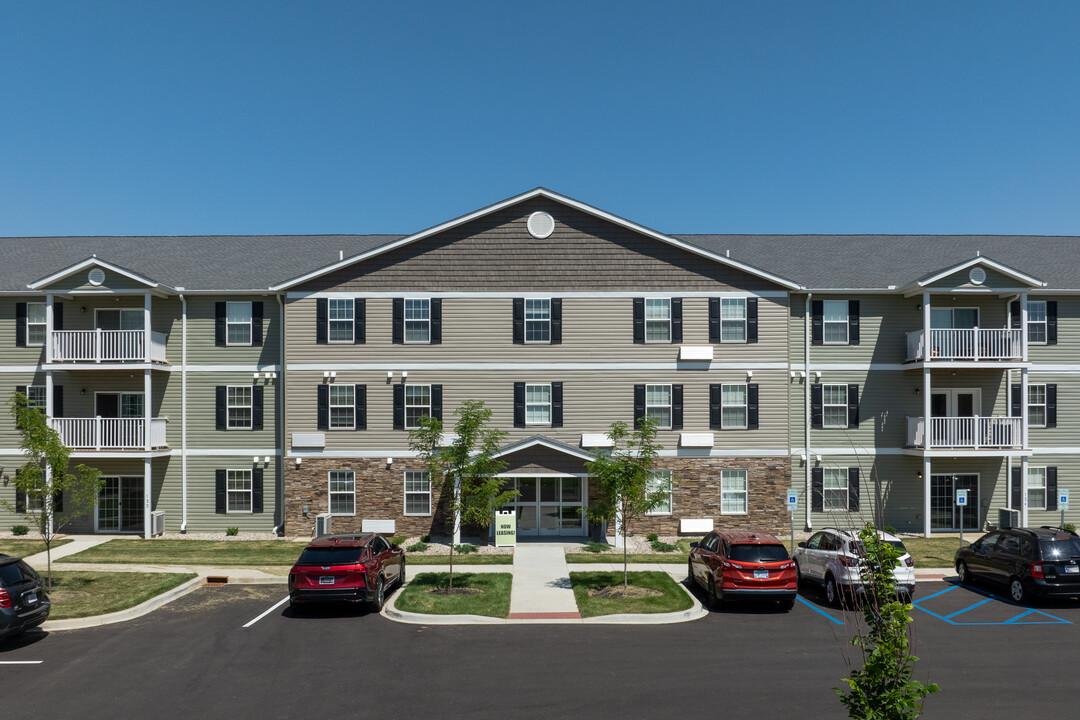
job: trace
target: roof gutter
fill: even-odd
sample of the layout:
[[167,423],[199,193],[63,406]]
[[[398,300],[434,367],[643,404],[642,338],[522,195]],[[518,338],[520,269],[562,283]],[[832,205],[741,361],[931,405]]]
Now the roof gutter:
[[283,296],[280,292],[275,294],[279,306],[279,365],[281,370],[277,384],[277,395],[275,399],[275,415],[278,427],[281,452],[277,454],[277,481],[281,489],[278,510],[279,524],[273,528],[273,532],[279,536],[284,535],[285,517],[285,493],[284,470],[286,462],[285,456],[286,452],[285,443],[286,438],[284,402],[286,369],[285,354],[285,312]]
[[181,369],[181,459],[182,481],[182,520],[180,530],[181,534],[186,534],[187,526],[187,482],[188,478],[187,469],[187,327],[188,311],[186,299],[183,293],[179,293],[179,298],[182,304],[182,331],[181,346],[182,350]]
[[805,488],[804,493],[805,501],[806,531],[812,530],[812,475],[810,467],[811,450],[810,446],[811,428],[810,347],[811,333],[811,301],[813,293],[808,291],[805,299],[804,318],[804,366],[805,370],[804,393],[804,410]]

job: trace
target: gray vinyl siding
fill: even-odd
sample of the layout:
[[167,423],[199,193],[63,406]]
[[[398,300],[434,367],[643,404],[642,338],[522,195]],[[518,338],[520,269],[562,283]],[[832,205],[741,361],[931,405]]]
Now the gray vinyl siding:
[[[1057,426],[1052,428],[1029,426],[1029,443],[1033,448],[1048,447],[1080,447],[1080,374],[1051,373],[1031,370],[1028,379],[1029,385],[1040,384],[1057,384]],[[1021,383],[1021,372],[1013,371],[1011,382],[1017,384]]]
[[[1070,493],[1070,509],[1065,511],[1065,522],[1080,525],[1080,454],[1046,454],[1037,452],[1029,461],[1029,467],[1057,467],[1057,489],[1068,489]],[[1061,521],[1061,509],[1049,511],[1044,508],[1038,509],[1029,506],[1029,514],[1028,525],[1034,527],[1046,525],[1058,526]]]
[[[226,528],[237,527],[243,532],[270,532],[277,524],[277,510],[280,493],[277,471],[278,461],[272,454],[270,463],[253,465],[250,456],[189,456],[187,461],[188,471],[187,495],[188,503],[188,532],[224,532]],[[263,468],[263,513],[237,513],[215,514],[215,470],[220,469],[249,470],[255,467]],[[182,482],[181,457],[173,456],[168,461],[168,475],[155,509],[166,511],[166,528],[168,532],[179,532],[182,515]]]
[[1058,341],[1056,345],[1029,344],[1028,351],[1029,360],[1036,364],[1080,364],[1080,297],[1076,296],[1029,295],[1029,300],[1049,300],[1057,302],[1058,322]]
[[[917,299],[883,295],[865,295],[851,294],[821,295],[814,293],[812,300],[858,300],[860,305],[860,343],[856,345],[831,344],[810,346],[810,364],[858,363],[897,364],[904,362],[906,351],[906,333],[922,328],[922,315],[915,310]],[[791,362],[802,366],[805,360],[806,295],[792,295],[791,299],[790,326]]]
[[[262,367],[272,367],[278,363],[280,343],[279,305],[274,295],[254,295],[250,296],[192,296],[187,298],[188,310],[187,339],[189,365],[220,365],[229,364],[258,365]],[[215,346],[216,303],[225,301],[263,301],[263,346]],[[169,362],[176,367],[181,365],[180,320],[176,321],[169,346]]]
[[16,347],[16,304],[23,302],[44,302],[44,295],[28,295],[30,296],[12,297],[6,296],[0,299],[0,365],[35,366],[44,361],[44,347],[40,345],[36,346]]
[[[189,449],[236,449],[259,448],[271,451],[276,447],[275,421],[277,396],[277,384],[260,378],[257,384],[263,387],[263,430],[238,429],[216,430],[216,387],[220,385],[255,386],[251,372],[190,372],[188,378],[188,397],[187,408]],[[171,382],[178,383],[180,379],[177,375]],[[175,447],[179,447],[180,440],[177,436]],[[179,407],[175,414],[179,418]]]

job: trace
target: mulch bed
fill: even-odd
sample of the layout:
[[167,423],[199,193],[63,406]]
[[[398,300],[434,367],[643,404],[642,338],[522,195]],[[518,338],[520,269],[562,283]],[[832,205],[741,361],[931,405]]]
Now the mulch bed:
[[591,589],[587,592],[590,597],[611,598],[615,598],[619,599],[630,598],[655,597],[664,595],[660,591],[648,588],[637,587],[632,586],[610,586],[601,588]]
[[482,594],[484,590],[477,588],[465,588],[461,587],[447,588],[442,587],[438,588],[432,588],[425,591],[426,593],[440,595],[473,595]]

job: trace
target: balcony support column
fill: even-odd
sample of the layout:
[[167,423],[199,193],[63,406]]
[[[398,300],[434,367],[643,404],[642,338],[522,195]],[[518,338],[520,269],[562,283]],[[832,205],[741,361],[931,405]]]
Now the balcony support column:
[[1029,446],[1028,436],[1029,428],[1029,372],[1026,367],[1021,369],[1020,405],[1021,409],[1021,447],[1026,450]]
[[1029,458],[1025,456],[1021,458],[1021,478],[1020,482],[1021,490],[1021,527],[1028,527],[1028,513],[1029,509],[1028,502],[1028,478]]
[[150,539],[152,530],[151,523],[152,491],[152,463],[151,458],[147,457],[144,460],[144,507],[143,511],[144,517],[144,539]]
[[144,369],[144,413],[143,418],[144,450],[148,453],[152,448],[151,428],[152,406],[152,377],[150,369]]
[[1020,294],[1021,324],[1021,335],[1022,361],[1027,362],[1028,358],[1028,310],[1027,306],[1028,302],[1028,293],[1025,291]]
[[931,537],[931,459],[925,456],[922,461],[923,464],[922,471],[924,489],[923,528],[924,537],[928,538]]
[[[53,315],[54,297],[53,293],[46,293],[46,330],[45,353],[45,362],[50,363],[53,361],[54,321]],[[48,407],[51,409],[51,403]]]
[[[49,491],[44,499],[44,505],[46,516],[47,534],[51,536],[54,526],[52,488],[52,478],[51,467],[45,462],[45,484]],[[52,420],[52,414],[54,390],[53,370],[47,370],[45,374],[46,401],[46,414],[49,426],[54,427]],[[47,347],[51,339],[51,308],[52,296],[49,294],[47,308]]]
[[923,370],[923,384],[922,388],[924,428],[923,445],[924,450],[928,450],[934,445],[933,441],[931,415],[931,369],[926,365]]
[[152,297],[149,291],[144,294],[144,310],[143,314],[144,320],[143,338],[144,346],[144,362],[150,364],[152,355],[151,346],[151,311]]

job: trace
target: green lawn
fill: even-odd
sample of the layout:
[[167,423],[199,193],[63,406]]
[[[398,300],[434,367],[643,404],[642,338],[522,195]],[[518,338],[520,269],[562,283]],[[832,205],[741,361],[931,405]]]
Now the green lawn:
[[453,579],[454,587],[482,589],[480,594],[460,595],[437,595],[426,591],[434,587],[447,586],[450,573],[422,573],[415,576],[397,597],[395,607],[399,610],[416,613],[442,615],[457,614],[486,616],[504,618],[509,614],[512,575],[508,573],[455,573]]
[[589,597],[588,590],[623,584],[623,572],[570,572],[570,578],[581,617],[591,617],[615,614],[660,613],[675,612],[690,609],[693,605],[693,601],[686,591],[667,574],[662,572],[637,571],[629,573],[629,585],[661,591],[661,596],[624,599]]
[[[454,566],[463,565],[513,565],[513,554],[491,555],[469,554],[464,555],[455,553],[453,557]],[[450,555],[427,555],[406,553],[407,563],[411,565],[449,565]]]
[[[961,545],[958,537],[939,537],[937,538],[904,538],[903,543],[914,560],[916,568],[953,568],[955,554]],[[984,533],[972,531],[964,536],[965,544],[970,544]]]
[[303,549],[303,544],[283,540],[273,541],[226,541],[133,539],[129,540],[112,540],[63,559],[64,562],[85,563],[131,563],[148,564],[234,566],[289,565],[295,562]]
[[[0,540],[0,553],[13,556],[26,557],[45,551],[45,543],[39,540],[29,539],[18,539],[4,538]],[[54,550],[59,547],[70,542],[70,539],[55,540],[51,545]]]
[[53,588],[50,597],[52,604],[49,618],[53,620],[94,616],[130,608],[167,591],[195,577],[193,573],[149,573],[66,571],[54,571],[52,575]]

